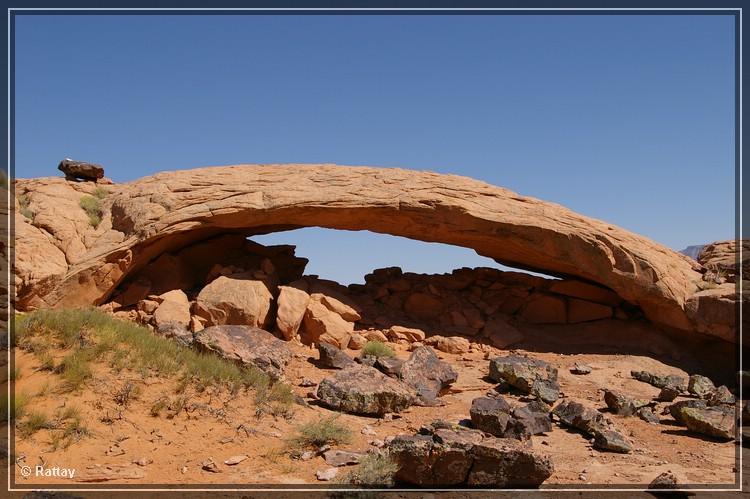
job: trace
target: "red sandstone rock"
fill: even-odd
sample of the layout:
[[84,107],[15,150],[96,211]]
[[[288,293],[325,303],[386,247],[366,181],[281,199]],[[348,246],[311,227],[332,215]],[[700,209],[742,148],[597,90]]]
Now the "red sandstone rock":
[[[648,319],[674,328],[709,334],[715,329],[696,324],[697,316],[686,311],[687,302],[697,290],[700,266],[690,259],[652,241],[609,224],[577,214],[558,205],[531,198],[464,177],[395,169],[337,167],[332,165],[242,165],[159,173],[133,182],[108,186],[109,194],[103,202],[104,218],[95,230],[78,204],[82,194],[93,192],[94,184],[69,182],[51,178],[16,181],[17,193],[28,193],[34,220],[17,219],[15,276],[17,284],[15,302],[17,309],[102,304],[122,281],[166,253],[174,252],[220,233],[232,232],[243,236],[312,225],[347,230],[365,230],[468,247],[499,262],[562,276],[573,276],[611,288],[621,298],[641,308]],[[734,318],[722,315],[720,325],[730,328]]]
[[566,305],[564,299],[548,295],[540,295],[532,295],[527,303],[521,311],[521,315],[527,322],[540,324],[544,323],[563,324],[567,322],[566,309]]
[[576,323],[604,319],[612,317],[612,307],[584,300],[569,297],[568,302],[567,319],[569,323]]

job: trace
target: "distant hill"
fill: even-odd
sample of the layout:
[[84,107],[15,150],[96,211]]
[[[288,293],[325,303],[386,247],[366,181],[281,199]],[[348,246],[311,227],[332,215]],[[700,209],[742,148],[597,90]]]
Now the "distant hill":
[[691,245],[680,251],[679,252],[688,256],[696,260],[701,251],[706,245]]

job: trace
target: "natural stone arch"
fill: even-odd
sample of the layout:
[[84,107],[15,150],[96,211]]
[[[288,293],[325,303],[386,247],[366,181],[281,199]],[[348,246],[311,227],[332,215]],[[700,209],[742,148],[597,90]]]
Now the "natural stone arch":
[[[687,306],[701,277],[700,266],[689,258],[648,239],[612,225],[576,213],[561,206],[528,197],[466,177],[408,170],[327,165],[237,165],[159,173],[130,183],[110,186],[106,202],[110,213],[80,254],[72,258],[66,253],[67,269],[37,280],[37,285],[24,287],[23,264],[15,269],[22,274],[18,306],[65,306],[102,303],[124,278],[162,253],[221,233],[237,232],[249,235],[313,226],[347,230],[363,230],[467,247],[502,264],[567,277],[574,277],[604,285],[632,304],[638,305],[653,322],[684,330],[701,330],[696,323],[696,311]],[[19,231],[17,255],[24,251],[24,234],[30,239],[31,228]]]

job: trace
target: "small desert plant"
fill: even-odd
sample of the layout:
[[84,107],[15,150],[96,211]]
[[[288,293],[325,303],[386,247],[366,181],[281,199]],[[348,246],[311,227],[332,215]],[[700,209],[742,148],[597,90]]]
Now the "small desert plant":
[[305,424],[298,428],[297,435],[290,440],[290,444],[296,447],[313,448],[318,448],[326,444],[335,445],[349,443],[352,438],[352,432],[345,426],[338,422],[338,416],[329,416],[331,417],[322,418],[317,421]]
[[66,420],[62,428],[53,432],[50,437],[50,444],[53,450],[66,449],[72,444],[80,440],[85,437],[91,436],[92,433],[82,422],[80,417],[77,413],[67,418],[61,418]]
[[368,341],[363,348],[363,355],[378,357],[394,357],[395,355],[394,351],[389,347],[383,343],[379,341]]
[[38,411],[31,411],[26,418],[19,426],[22,436],[26,437],[31,435],[42,429],[51,429],[53,426],[48,416],[42,412]]
[[19,204],[19,208],[20,206],[19,212],[26,218],[33,221],[34,215],[33,211],[29,208],[30,200],[27,195],[21,194],[17,196]]
[[61,363],[57,368],[64,382],[64,387],[66,391],[73,391],[81,388],[86,381],[92,374],[91,368],[89,363],[90,359],[90,355],[84,350],[76,350],[63,359]]
[[168,405],[168,397],[161,397],[155,401],[151,406],[150,411],[150,415],[153,417],[159,417],[162,411],[166,409]]
[[31,399],[31,396],[23,392],[16,392],[14,396],[14,400],[10,407],[10,419],[16,421],[24,416],[26,411],[26,407]]
[[79,206],[85,211],[89,218],[89,222],[92,227],[97,228],[101,222],[103,214],[103,210],[101,204],[101,198],[88,195],[84,195],[79,202]]
[[45,396],[50,393],[52,387],[51,383],[49,381],[45,382],[40,386],[39,390],[36,395],[37,396],[42,397],[40,396]]
[[290,386],[282,383],[274,383],[269,385],[256,387],[255,403],[256,407],[256,416],[259,417],[268,412],[274,416],[281,416],[289,420],[293,414],[292,406],[295,400],[293,391]]
[[98,199],[103,199],[108,196],[108,191],[102,187],[96,187],[92,193],[93,197],[97,198]]
[[42,371],[51,371],[55,370],[55,364],[53,355],[49,349],[45,349],[38,352],[36,356],[39,363],[37,370]]
[[126,408],[132,400],[137,399],[140,393],[140,387],[131,382],[128,382],[119,389],[115,391],[113,398],[116,403]]
[[399,469],[398,464],[393,461],[388,455],[372,454],[368,454],[362,458],[354,470],[346,474],[340,479],[340,483],[369,486],[382,487],[391,487],[394,483],[394,475]]

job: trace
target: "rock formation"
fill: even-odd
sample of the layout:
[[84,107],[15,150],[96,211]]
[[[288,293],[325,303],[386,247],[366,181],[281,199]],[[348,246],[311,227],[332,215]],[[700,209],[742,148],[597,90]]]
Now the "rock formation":
[[[93,227],[79,204],[81,195],[93,193],[94,185],[49,178],[16,181],[16,196],[33,215],[29,219],[16,210],[15,306],[20,309],[98,304],[108,301],[123,282],[139,282],[134,278],[151,265],[165,265],[183,249],[223,234],[239,237],[310,226],[350,230],[365,230],[468,247],[501,263],[569,278],[576,277],[581,287],[591,282],[600,293],[642,311],[651,321],[671,328],[717,336],[734,342],[734,287],[729,284],[696,294],[703,267],[689,258],[645,238],[606,223],[579,215],[561,206],[526,197],[469,178],[408,170],[322,165],[241,165],[159,173],[130,183],[107,186],[107,195],[102,201],[102,222]],[[553,296],[505,296],[497,301],[505,306],[520,302],[520,315],[532,322],[595,320],[615,312],[612,304],[595,306]],[[411,293],[400,306],[414,317],[429,318],[442,303],[426,293]],[[454,316],[455,327],[478,325],[479,316]],[[311,323],[324,321],[323,310],[331,310],[322,304],[309,314]],[[330,343],[350,341],[351,332],[343,325]],[[143,289],[151,271],[144,273],[139,285]],[[297,323],[294,317],[285,328],[292,331]],[[152,294],[169,290],[150,290]]]

